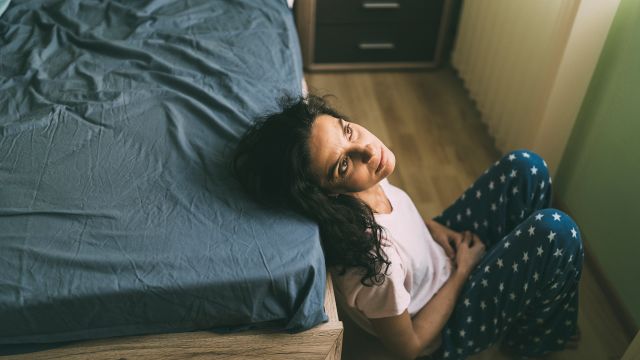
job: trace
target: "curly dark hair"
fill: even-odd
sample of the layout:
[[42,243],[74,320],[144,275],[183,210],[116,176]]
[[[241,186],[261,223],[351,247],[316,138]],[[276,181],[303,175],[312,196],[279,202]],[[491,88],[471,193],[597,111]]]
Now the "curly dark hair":
[[347,119],[328,104],[325,97],[310,95],[304,97],[292,97],[286,96],[280,99],[279,104],[282,111],[270,114],[258,119],[244,135],[237,146],[232,163],[234,172],[247,191],[258,201],[271,206],[291,208],[318,223],[327,266],[335,266],[343,276],[349,268],[359,268],[364,271],[360,282],[366,286],[378,285],[383,283],[388,268],[391,263],[382,249],[382,234],[384,229],[376,223],[373,210],[365,203],[356,197],[346,194],[331,196],[319,186],[310,169],[310,152],[308,144],[312,126],[317,117],[324,114],[338,118]]

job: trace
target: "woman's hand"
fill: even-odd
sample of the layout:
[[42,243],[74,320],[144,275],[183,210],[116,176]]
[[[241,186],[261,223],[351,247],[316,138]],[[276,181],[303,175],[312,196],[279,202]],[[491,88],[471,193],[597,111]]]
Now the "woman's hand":
[[455,260],[456,254],[456,250],[461,242],[463,238],[463,234],[450,229],[447,227],[433,220],[429,219],[424,221],[425,222],[433,238],[444,250],[446,254],[451,260]]
[[478,236],[468,231],[464,231],[462,234],[462,240],[457,248],[456,258],[455,260],[457,268],[456,270],[468,276],[479,262],[485,254],[485,245],[481,241]]

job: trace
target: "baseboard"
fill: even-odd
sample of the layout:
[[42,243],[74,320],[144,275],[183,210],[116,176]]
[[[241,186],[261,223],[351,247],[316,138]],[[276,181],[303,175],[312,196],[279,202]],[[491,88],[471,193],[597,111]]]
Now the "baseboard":
[[[627,307],[622,300],[618,292],[609,280],[600,264],[592,251],[588,241],[588,235],[581,231],[581,235],[585,254],[585,265],[591,269],[596,279],[598,285],[604,293],[609,294],[607,298],[617,319],[621,325],[630,343],[638,332],[639,328]],[[553,194],[553,204],[560,210],[566,213],[573,218],[575,218],[567,206]]]

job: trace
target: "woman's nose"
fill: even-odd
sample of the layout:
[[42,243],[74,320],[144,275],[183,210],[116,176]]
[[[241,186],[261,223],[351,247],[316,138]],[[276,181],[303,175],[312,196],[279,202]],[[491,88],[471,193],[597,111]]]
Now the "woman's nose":
[[371,144],[367,143],[368,144],[362,144],[359,153],[361,154],[361,158],[363,163],[368,163],[375,154],[375,150],[373,146]]

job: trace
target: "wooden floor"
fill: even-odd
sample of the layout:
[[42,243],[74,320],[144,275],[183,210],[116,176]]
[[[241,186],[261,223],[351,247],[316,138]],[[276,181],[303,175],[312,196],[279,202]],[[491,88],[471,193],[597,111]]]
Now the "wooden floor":
[[[380,72],[312,73],[305,74],[310,90],[318,95],[333,94],[332,104],[352,120],[365,126],[375,134],[396,154],[397,168],[388,180],[408,192],[423,216],[434,217],[456,199],[489,166],[500,157],[487,130],[453,70],[445,68],[436,71],[422,72]],[[584,267],[580,289],[579,325],[582,332],[582,338],[577,349],[553,354],[548,359],[586,360],[593,359],[603,360],[620,359],[629,343],[629,339],[615,318],[605,295],[599,289],[589,268]],[[363,333],[346,322],[343,355],[343,359],[392,359],[375,339]],[[473,360],[509,359],[495,347],[469,358]]]

